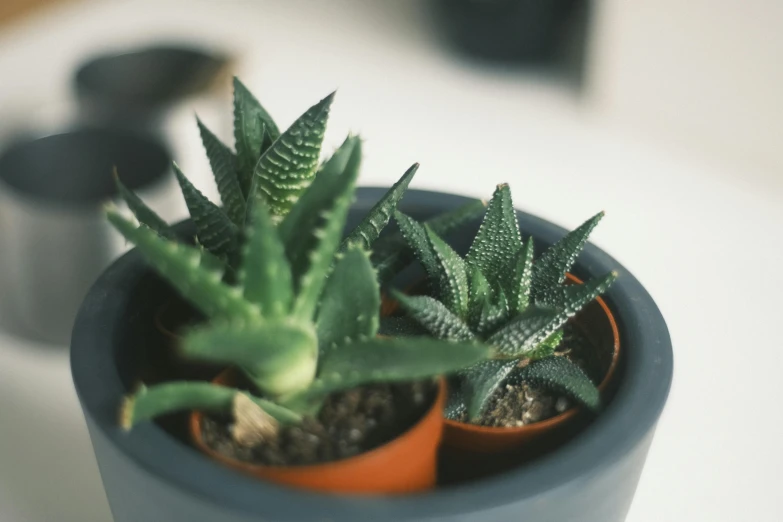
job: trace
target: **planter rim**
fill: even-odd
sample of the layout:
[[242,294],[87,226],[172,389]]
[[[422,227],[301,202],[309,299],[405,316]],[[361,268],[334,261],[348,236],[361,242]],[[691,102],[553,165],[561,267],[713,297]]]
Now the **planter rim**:
[[[610,467],[641,444],[654,427],[668,397],[673,371],[671,340],[662,314],[640,282],[614,259],[593,245],[587,244],[573,271],[579,277],[593,277],[616,269],[620,277],[603,297],[613,308],[625,349],[623,374],[612,403],[579,436],[551,454],[502,475],[467,484],[404,497],[379,497],[339,496],[297,490],[255,480],[224,467],[174,439],[154,423],[141,425],[128,435],[116,425],[117,398],[127,392],[116,367],[113,347],[114,333],[109,320],[124,313],[120,289],[131,287],[150,272],[135,249],[119,259],[99,278],[85,298],[74,327],[71,346],[72,376],[85,416],[130,464],[206,502],[222,505],[226,509],[265,520],[296,521],[316,513],[328,513],[334,520],[361,519],[381,521],[417,520],[470,513],[533,498],[566,483],[586,482],[603,469]],[[439,211],[468,202],[472,198],[430,191],[408,190],[401,206]],[[517,211],[521,229],[543,243],[550,243],[565,235],[566,229],[529,214]],[[387,189],[370,187],[357,189],[357,204],[370,208]]]

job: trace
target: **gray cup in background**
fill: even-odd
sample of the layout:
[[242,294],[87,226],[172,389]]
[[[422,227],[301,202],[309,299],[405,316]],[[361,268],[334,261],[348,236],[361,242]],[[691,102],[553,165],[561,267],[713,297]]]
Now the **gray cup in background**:
[[153,45],[147,47],[127,49],[94,56],[82,64],[75,73],[73,80],[73,89],[78,100],[80,117],[83,124],[128,128],[147,133],[160,134],[165,120],[175,106],[228,84],[228,74],[231,62],[229,58],[215,51],[190,45]]
[[126,247],[120,237],[107,225],[102,206],[116,195],[111,169],[116,166],[123,182],[146,199],[163,204],[174,191],[170,173],[170,157],[164,146],[149,138],[119,130],[85,128],[11,145],[0,154],[0,324],[12,333],[48,343],[67,345],[72,325],[80,303],[92,283],[106,266]]

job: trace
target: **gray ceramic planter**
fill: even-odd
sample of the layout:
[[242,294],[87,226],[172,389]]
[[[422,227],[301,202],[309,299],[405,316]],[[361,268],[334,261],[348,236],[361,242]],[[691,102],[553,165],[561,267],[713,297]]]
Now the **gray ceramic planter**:
[[[366,522],[441,521],[616,522],[624,520],[640,476],[656,424],[667,397],[672,377],[672,354],[669,334],[660,312],[639,282],[613,259],[589,244],[574,271],[577,276],[595,276],[615,268],[621,276],[606,297],[620,327],[624,356],[616,395],[605,411],[577,437],[552,453],[504,474],[476,482],[440,489],[428,494],[396,498],[339,497],[294,490],[254,480],[217,465],[155,424],[142,425],[127,435],[115,425],[120,398],[157,358],[153,316],[160,302],[171,295],[167,286],[149,271],[134,251],[119,260],[99,278],[84,302],[74,330],[72,342],[72,371],[115,522],[243,522],[304,521]],[[463,197],[413,190],[406,197],[401,209],[419,219],[464,203]],[[522,212],[519,217],[523,232],[534,235],[540,244],[548,244],[565,234],[563,229]],[[379,189],[360,189],[353,218],[363,215],[383,192]],[[466,230],[453,239],[457,248],[465,248],[476,230]]]

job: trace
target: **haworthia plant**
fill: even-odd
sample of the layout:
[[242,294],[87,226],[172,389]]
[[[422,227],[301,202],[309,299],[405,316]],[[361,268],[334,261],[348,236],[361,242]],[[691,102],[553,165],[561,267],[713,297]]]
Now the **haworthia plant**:
[[[197,119],[200,134],[222,203],[222,207],[208,200],[175,164],[174,170],[192,219],[197,231],[197,242],[213,255],[235,270],[240,259],[246,225],[256,201],[261,201],[269,211],[274,223],[281,224],[292,210],[299,198],[316,179],[335,171],[343,171],[340,162],[348,160],[345,154],[337,155],[319,167],[318,163],[330,108],[334,97],[332,93],[311,107],[282,133],[272,118],[243,83],[234,78],[234,151],[220,141],[203,122]],[[342,250],[346,249],[349,243],[360,241],[363,247],[369,249],[381,230],[388,222],[416,172],[418,165],[413,165],[384,196],[343,243]],[[174,230],[115,176],[119,194],[139,221],[163,237],[176,238]],[[378,260],[383,266],[384,273],[388,273],[411,261],[410,257],[395,256],[393,266],[389,265],[395,249],[384,248],[387,256]]]
[[[498,186],[491,200],[480,228],[465,259],[451,249],[429,225],[421,224],[399,212],[395,216],[403,235],[426,270],[432,289],[432,296],[410,296],[394,292],[403,310],[435,338],[464,342],[472,340],[492,347],[494,356],[459,373],[451,390],[447,415],[456,420],[466,413],[470,421],[477,421],[499,386],[510,379],[521,379],[556,390],[592,409],[600,407],[600,397],[595,385],[579,367],[555,353],[566,321],[592,300],[607,290],[618,275],[614,272],[578,285],[563,285],[565,278],[585,244],[588,236],[603,214],[593,217],[547,250],[534,263],[532,238],[522,240],[508,185]],[[397,331],[403,331],[403,325],[396,325]]]
[[[276,226],[272,209],[263,199],[249,200],[251,210],[243,232],[244,236],[234,282],[227,282],[215,257],[196,246],[189,246],[164,237],[143,223],[138,225],[110,209],[108,219],[181,294],[207,316],[208,322],[187,332],[182,341],[182,356],[239,367],[255,388],[249,392],[214,384],[191,382],[172,382],[141,388],[125,400],[120,417],[124,428],[129,429],[139,422],[179,410],[229,411],[236,394],[248,394],[254,403],[282,424],[299,422],[305,415],[316,413],[329,393],[369,383],[423,379],[464,369],[491,356],[492,348],[469,341],[432,339],[429,335],[402,339],[376,337],[379,328],[380,288],[366,246],[388,220],[368,217],[366,225],[344,245],[340,242],[361,159],[361,140],[350,136],[324,166],[330,173],[317,178],[292,207],[282,222]],[[389,215],[406,180],[402,180],[373,215]]]

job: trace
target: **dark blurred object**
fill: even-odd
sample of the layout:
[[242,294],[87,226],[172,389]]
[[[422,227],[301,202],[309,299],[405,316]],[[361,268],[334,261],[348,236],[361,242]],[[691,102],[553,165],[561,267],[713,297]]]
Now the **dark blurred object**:
[[584,11],[586,0],[430,0],[436,20],[449,40],[461,51],[472,56],[489,60],[534,63],[544,63],[558,57],[570,36],[569,32],[576,30],[574,22]]
[[97,56],[84,63],[74,75],[73,86],[79,102],[80,119],[83,124],[127,128],[142,132],[158,134],[169,109],[188,98],[208,91],[225,80],[230,64],[228,57],[203,49],[187,46],[161,45]]
[[106,223],[101,206],[116,194],[111,169],[116,166],[127,186],[149,195],[167,188],[166,179],[170,173],[170,158],[165,148],[156,141],[120,130],[81,129],[11,145],[0,154],[0,240],[2,293],[0,297],[0,315],[4,327],[16,334],[49,343],[67,345],[78,306],[92,282],[120,251],[123,244]]

